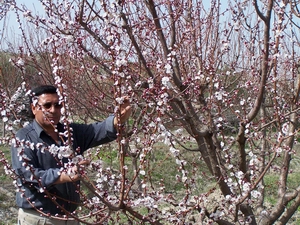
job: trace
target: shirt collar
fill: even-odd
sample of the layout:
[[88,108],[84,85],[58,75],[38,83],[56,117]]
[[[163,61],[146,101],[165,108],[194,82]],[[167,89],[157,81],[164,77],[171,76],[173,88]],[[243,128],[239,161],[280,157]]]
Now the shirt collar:
[[36,132],[40,138],[41,133],[43,132],[43,128],[39,125],[35,119],[33,121],[33,127]]
[[[36,132],[40,138],[42,132],[44,132],[43,128],[39,125],[37,121],[34,119],[33,122],[33,127]],[[59,132],[63,131],[63,125],[60,123],[58,123],[57,128]]]

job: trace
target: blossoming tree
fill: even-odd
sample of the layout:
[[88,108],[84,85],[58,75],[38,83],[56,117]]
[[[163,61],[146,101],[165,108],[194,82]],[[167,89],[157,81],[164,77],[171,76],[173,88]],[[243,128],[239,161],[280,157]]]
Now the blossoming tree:
[[[300,201],[300,182],[290,182],[298,177],[295,167],[299,161],[297,145],[298,132],[300,79],[299,74],[299,13],[296,1],[228,1],[214,0],[209,4],[202,1],[147,0],[143,1],[43,0],[36,2],[44,7],[44,12],[39,14],[27,7],[10,1],[11,9],[16,13],[24,41],[10,61],[19,70],[18,75],[23,81],[19,88],[3,86],[1,114],[10,136],[2,139],[3,144],[13,140],[16,124],[23,126],[27,118],[20,119],[18,111],[24,110],[24,101],[17,101],[19,94],[28,92],[35,83],[53,83],[60,87],[65,103],[63,120],[99,120],[112,111],[118,116],[122,96],[129,96],[134,109],[131,121],[120,131],[118,141],[107,150],[104,146],[92,150],[85,156],[93,159],[92,166],[81,182],[88,193],[81,192],[82,201],[76,219],[87,224],[100,224],[105,221],[158,224],[186,224],[194,222],[206,224],[286,224],[297,211]],[[7,160],[3,160],[8,173],[14,178],[14,173]],[[274,197],[270,202],[270,192]],[[112,158],[113,151],[118,153]]]

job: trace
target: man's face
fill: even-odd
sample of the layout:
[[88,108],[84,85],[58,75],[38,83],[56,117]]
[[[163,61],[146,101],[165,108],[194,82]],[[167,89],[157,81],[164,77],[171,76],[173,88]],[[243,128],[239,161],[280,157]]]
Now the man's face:
[[42,128],[47,129],[51,128],[59,122],[61,115],[61,109],[62,105],[59,102],[59,96],[55,93],[53,94],[43,94],[38,97],[37,104],[35,101],[31,106],[31,108],[36,120]]

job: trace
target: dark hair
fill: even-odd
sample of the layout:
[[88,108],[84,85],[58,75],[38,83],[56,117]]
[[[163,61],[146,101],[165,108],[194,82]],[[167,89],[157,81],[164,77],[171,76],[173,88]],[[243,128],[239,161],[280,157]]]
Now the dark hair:
[[33,101],[33,98],[39,96],[43,94],[53,94],[57,93],[57,88],[55,86],[49,85],[43,85],[36,87],[33,89],[32,89],[30,96],[30,103],[34,102]]
[[51,85],[42,85],[37,87],[36,87],[32,89],[31,94],[29,96],[29,103],[30,101],[29,107],[29,111],[31,118],[34,118],[34,114],[32,112],[31,107],[31,103],[33,103],[33,99],[43,94],[53,94],[57,93],[57,88],[55,86]]

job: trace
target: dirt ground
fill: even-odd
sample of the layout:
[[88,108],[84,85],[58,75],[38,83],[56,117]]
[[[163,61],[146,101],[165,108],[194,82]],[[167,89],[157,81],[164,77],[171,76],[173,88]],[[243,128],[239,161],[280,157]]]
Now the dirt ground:
[[11,181],[5,182],[1,181],[0,194],[0,225],[13,225],[17,224],[17,216],[18,212],[17,208],[15,204],[15,196],[14,191],[13,193],[14,188]]

